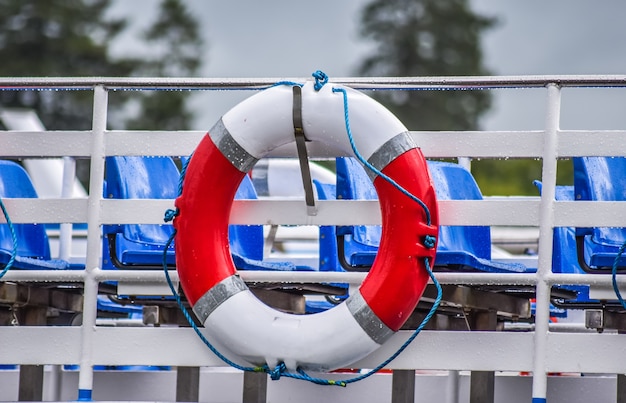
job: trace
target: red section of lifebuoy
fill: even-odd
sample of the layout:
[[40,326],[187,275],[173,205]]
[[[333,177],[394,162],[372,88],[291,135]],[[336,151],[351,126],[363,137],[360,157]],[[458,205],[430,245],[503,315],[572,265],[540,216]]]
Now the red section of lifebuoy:
[[[194,305],[196,301],[216,284],[236,272],[230,252],[228,237],[229,216],[236,191],[245,174],[234,167],[214,144],[207,134],[197,147],[188,165],[182,194],[176,201],[176,206],[179,210],[179,215],[173,222],[177,231],[176,240],[176,249],[177,269],[182,287],[189,302]],[[184,244],[184,249],[178,246]]]
[[393,179],[406,190],[424,202],[430,211],[431,217],[431,227],[426,225],[426,216],[422,207],[379,175],[374,182],[379,197],[382,214],[382,237],[377,256],[368,276],[360,287],[360,292],[374,313],[391,329],[395,331],[399,330],[413,311],[427,284],[429,276],[425,268],[424,257],[428,257],[432,268],[437,246],[429,249],[424,246],[424,237],[428,235],[437,236],[438,220],[438,213],[435,194],[423,155],[419,149],[412,149],[399,156],[384,168],[382,172]]

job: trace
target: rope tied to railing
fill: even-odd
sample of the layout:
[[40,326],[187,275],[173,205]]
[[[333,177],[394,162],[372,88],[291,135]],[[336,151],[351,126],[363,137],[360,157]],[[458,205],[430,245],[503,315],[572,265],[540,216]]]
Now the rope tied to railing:
[[15,261],[17,256],[18,242],[14,226],[11,220],[7,210],[1,198],[0,199],[0,208],[2,211],[11,234],[12,242],[12,247],[11,256],[9,260],[3,269],[0,273],[0,278],[2,278],[10,269],[13,265]]
[[[260,366],[242,366],[232,361],[219,352],[215,346],[203,335],[185,306],[170,277],[167,266],[167,252],[176,235],[176,230],[174,230],[166,243],[163,254],[163,267],[166,279],[171,291],[174,296],[179,307],[191,327],[201,340],[217,357],[230,366],[243,371],[267,373],[272,380],[279,380],[282,376],[302,380],[321,385],[347,386],[349,384],[365,379],[378,372],[396,358],[408,347],[430,320],[437,310],[442,298],[442,288],[432,271],[429,257],[424,257],[425,268],[430,278],[437,290],[437,296],[428,313],[409,338],[390,356],[376,367],[361,375],[345,380],[337,380],[317,378],[310,376],[301,368],[297,368],[296,373],[289,372],[284,362],[280,362],[273,369],[266,365]],[[332,88],[333,93],[343,93],[344,117],[346,132],[355,155],[364,166],[374,172],[412,200],[420,205],[425,213],[427,225],[431,226],[431,214],[425,203],[405,189],[395,181],[370,164],[359,152],[354,141],[350,125],[348,98],[346,90],[342,88]],[[315,79],[314,89],[319,92],[329,79],[326,74],[319,70],[312,74]],[[423,245],[428,249],[434,248],[436,244],[436,236],[426,235],[423,240]],[[168,209],[165,213],[164,221],[168,222],[173,220],[179,213],[178,209]],[[179,182],[179,196],[181,195],[188,162],[188,160],[181,171]],[[302,86],[302,84],[286,81],[276,82],[272,87],[281,85],[296,86]]]
[[626,302],[623,298],[619,289],[617,282],[617,271],[621,257],[626,249],[626,241],[620,247],[612,265],[612,283],[614,291],[620,303],[625,310],[626,308]]

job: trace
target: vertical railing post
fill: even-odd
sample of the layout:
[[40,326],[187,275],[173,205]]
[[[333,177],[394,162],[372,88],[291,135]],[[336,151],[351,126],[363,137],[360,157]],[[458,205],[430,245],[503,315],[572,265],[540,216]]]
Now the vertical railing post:
[[561,103],[560,86],[550,83],[547,87],[547,108],[542,160],[542,190],[540,206],[540,215],[536,296],[535,330],[534,337],[534,353],[532,399],[532,403],[545,403],[547,391],[547,371],[546,371],[550,300],[551,286],[546,280],[552,270],[553,235],[557,166],[557,150]]
[[103,189],[105,153],[104,134],[106,129],[108,94],[103,86],[99,85],[94,87],[94,97],[90,175],[90,180],[87,217],[88,221],[87,240],[87,251],[85,271],[83,317],[81,332],[82,336],[79,381],[78,400],[88,401],[92,398],[93,380],[93,342],[95,331],[97,311],[98,280],[93,275],[94,270],[101,266],[101,205]]

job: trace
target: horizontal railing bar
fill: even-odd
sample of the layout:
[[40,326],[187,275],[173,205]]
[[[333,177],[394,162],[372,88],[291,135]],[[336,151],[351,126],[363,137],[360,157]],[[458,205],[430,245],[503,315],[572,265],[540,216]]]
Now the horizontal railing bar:
[[[2,200],[6,207],[11,222],[16,223],[34,223],[38,224],[59,223],[85,223],[87,220],[87,211],[88,199],[84,198],[66,199],[46,199],[24,198],[4,198]],[[0,213],[0,223],[5,223],[6,221],[4,216]]]
[[[530,371],[532,364],[533,332],[423,331],[417,339],[386,368],[395,369]],[[95,326],[94,331],[94,365],[160,365],[226,367],[200,340],[191,328],[163,327],[119,327]],[[0,363],[40,365],[45,364],[77,364],[80,360],[80,327],[2,326],[0,332],[4,347],[0,351]],[[622,351],[626,336],[617,334],[588,334],[555,332],[548,335],[546,370],[558,372],[618,373],[623,370],[623,363],[615,357],[616,351]],[[411,331],[400,331],[373,353],[352,365],[355,368],[372,368],[395,352],[410,336]],[[576,355],[564,353],[575,351]]]
[[[512,76],[444,76],[422,77],[331,77],[330,83],[344,85],[359,89],[400,89],[415,88],[474,89],[491,88],[531,88],[544,87],[551,83],[564,87],[601,87],[626,86],[626,75],[514,75]],[[152,90],[209,89],[255,90],[266,88],[280,82],[303,82],[311,79],[310,77],[248,78],[206,78],[188,77],[184,78],[156,77],[2,77],[0,81],[0,87],[5,90],[44,89],[89,90],[99,85],[111,90],[140,89]]]
[[57,157],[62,156],[89,157],[91,152],[91,141],[92,137],[90,131],[0,131],[0,139],[2,139],[2,147],[0,154],[4,157]]
[[426,157],[439,158],[471,157],[476,158],[538,158],[542,157],[543,137],[543,131],[472,131],[466,132],[456,131],[422,132],[414,131],[410,133]]
[[[480,158],[542,158],[543,131],[472,131],[468,132],[454,131],[411,131],[412,135],[426,157],[435,158],[465,157]],[[110,156],[121,155],[150,156],[162,155],[173,156],[187,156],[191,153],[210,128],[204,131],[132,131],[114,130],[105,132],[105,154]],[[0,131],[3,144],[1,155],[5,157],[55,157],[62,156],[89,157],[91,152],[91,131]],[[558,157],[591,156],[626,156],[626,130],[569,130],[559,132]],[[314,158],[325,158],[350,155],[344,150],[339,150],[318,142],[309,142],[307,145],[310,156]],[[276,149],[269,153],[268,157],[297,157],[297,152],[294,143]]]
[[626,130],[608,130],[604,131],[582,130],[569,130],[558,132],[558,140],[557,157],[601,156],[618,156],[623,157],[626,153]]
[[622,201],[555,201],[554,220],[555,226],[560,227],[626,227],[626,202]]
[[[380,204],[375,200],[323,200],[317,202],[318,212],[315,216],[308,215],[304,200],[282,199],[263,199],[259,200],[234,200],[230,220],[231,224],[252,225],[381,225]],[[539,198],[527,197],[507,197],[503,198],[488,198],[481,200],[442,200],[438,202],[441,225],[458,225],[481,226],[487,225],[528,226],[538,226]],[[43,199],[26,198],[22,199],[4,199],[12,223],[83,223],[87,221],[87,199]],[[626,227],[626,202],[565,201],[556,201],[555,206],[555,227]],[[101,224],[165,224],[163,220],[165,211],[174,207],[174,199],[103,199],[101,203]],[[6,221],[0,214],[0,223]]]
[[[244,281],[252,283],[347,283],[357,285],[362,283],[368,273],[362,272],[300,272],[286,271],[282,272],[258,271],[242,271],[237,272]],[[518,285],[531,286],[536,284],[536,273],[492,273],[478,272],[474,273],[458,272],[438,272],[434,274],[441,284],[486,285]],[[40,282],[83,282],[85,277],[85,270],[17,270],[13,269],[7,272],[0,281]],[[104,270],[96,268],[93,272],[94,279],[101,282],[108,281],[142,283],[166,283],[165,276],[163,270]],[[612,285],[612,279],[610,275],[590,274],[577,274],[551,273],[546,276],[546,282],[551,285],[559,284],[564,285],[585,285],[607,287]],[[178,281],[178,274],[174,269],[169,271],[172,281]],[[617,276],[617,282],[621,285],[626,285],[626,276]]]
[[[234,200],[230,218],[230,224],[254,225],[381,225],[380,204],[375,200],[323,200],[316,203],[318,215],[312,216],[308,215],[306,205],[303,200],[265,199],[261,200]],[[514,199],[501,200],[470,200],[457,201],[445,200],[438,203],[440,211],[440,224],[445,225],[496,225],[529,226],[538,225],[538,216],[539,200],[530,198]],[[172,207],[173,200],[115,200],[102,200],[102,224],[161,223],[165,210]]]
[[107,131],[105,134],[105,154],[109,156],[186,156],[191,154],[200,141],[206,134],[209,128],[204,131]]

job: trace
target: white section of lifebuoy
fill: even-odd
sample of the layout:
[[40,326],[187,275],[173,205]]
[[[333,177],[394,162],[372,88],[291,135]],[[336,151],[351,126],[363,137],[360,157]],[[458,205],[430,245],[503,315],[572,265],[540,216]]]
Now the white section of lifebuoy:
[[[315,91],[312,84],[306,84],[302,91],[303,95],[302,110],[305,134],[309,140],[322,142],[336,147],[343,150],[347,154],[354,156],[346,131],[346,120],[342,94],[332,91],[332,86],[326,85],[319,92]],[[376,101],[362,93],[349,88],[344,88],[348,96],[350,115],[350,126],[359,153],[367,160],[384,144],[400,133],[406,132],[407,128],[388,110]]]
[[[288,86],[279,86],[255,95],[242,102],[223,116],[222,121],[235,141],[255,158],[261,158],[277,147],[290,143],[294,141],[292,109],[293,97],[292,88]],[[312,82],[307,82],[302,88],[302,116],[305,135],[309,140],[322,142],[334,148],[342,150],[349,155],[353,154],[348,138],[345,134],[345,119],[342,94],[333,92],[330,85],[325,86],[319,91],[315,91]],[[367,159],[384,144],[395,136],[407,130],[405,126],[389,111],[377,102],[358,91],[346,88],[351,112],[350,119],[351,129],[357,142],[357,147],[363,157]]]
[[[248,290],[232,296],[213,311],[204,324],[203,333],[210,340],[230,352],[229,356],[239,357],[256,365],[267,363],[271,369],[282,361],[289,369],[294,370],[303,365],[308,369],[325,370],[343,367],[353,362],[356,357],[360,357],[373,351],[380,346],[369,337],[354,319],[346,304],[342,304],[330,310],[312,315],[298,315],[282,313],[263,304]],[[259,363],[259,357],[263,357],[264,361]]]

